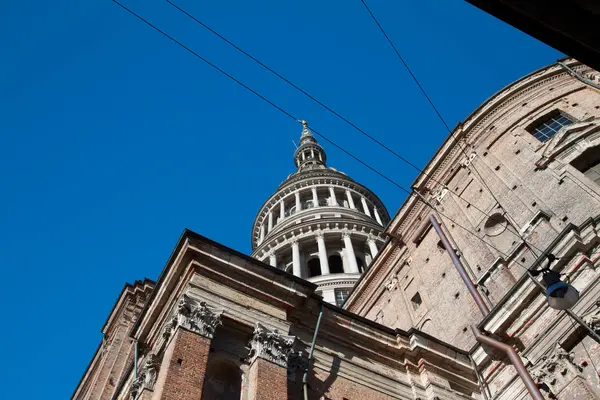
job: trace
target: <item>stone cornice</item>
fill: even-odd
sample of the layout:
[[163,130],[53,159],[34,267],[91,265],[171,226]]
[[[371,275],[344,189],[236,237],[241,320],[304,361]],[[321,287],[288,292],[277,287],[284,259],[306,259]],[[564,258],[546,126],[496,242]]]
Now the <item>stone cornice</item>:
[[[557,64],[553,64],[534,72],[522,78],[493,95],[468,116],[463,122],[459,123],[430,160],[424,169],[424,172],[420,173],[413,183],[413,187],[420,188],[432,181],[443,182],[443,175],[446,171],[446,166],[451,162],[464,157],[460,147],[467,148],[478,142],[482,135],[489,135],[490,131],[483,128],[490,123],[491,119],[513,106],[517,100],[521,100],[527,95],[531,95],[532,91],[539,90],[545,85],[560,79],[567,83],[582,88],[586,86],[569,75],[564,69]],[[571,59],[567,62],[574,70],[581,71],[589,68],[575,60]],[[496,135],[500,135],[505,132],[491,132]],[[456,144],[457,140],[462,142],[461,147]],[[555,92],[554,97],[562,96]]]
[[269,211],[283,198],[286,197],[298,189],[307,189],[314,186],[328,186],[332,185],[350,190],[359,195],[364,196],[376,207],[383,221],[385,222],[390,220],[390,216],[382,201],[372,192],[366,187],[354,181],[348,177],[334,170],[337,175],[332,176],[329,174],[303,176],[296,181],[292,181],[288,184],[280,186],[276,192],[271,197],[265,201],[258,211],[253,224],[251,239],[252,248],[254,248],[260,234],[259,226],[264,223]]
[[303,302],[309,294],[315,290],[316,285],[287,273],[213,241],[186,229],[180,239],[159,278],[156,286],[138,320],[132,329],[130,336],[153,347],[158,340],[162,340],[162,325],[167,322],[174,303],[183,293],[184,288],[195,274],[205,275],[218,282],[232,286],[232,277],[247,283],[245,287],[239,287],[240,291],[251,291],[253,296],[261,297],[268,303],[283,307],[284,303],[289,305]]
[[369,238],[369,234],[376,234],[378,238],[382,241],[384,240],[380,230],[381,226],[365,221],[350,219],[345,219],[333,218],[331,219],[319,219],[307,221],[303,223],[289,226],[287,229],[279,233],[275,237],[271,237],[255,249],[251,255],[254,257],[262,257],[270,252],[275,251],[288,244],[293,240],[303,240],[310,237],[315,237],[316,242],[317,231],[326,235],[337,234],[342,235],[342,231],[346,226],[350,227],[350,231],[355,235],[364,236],[365,240]]

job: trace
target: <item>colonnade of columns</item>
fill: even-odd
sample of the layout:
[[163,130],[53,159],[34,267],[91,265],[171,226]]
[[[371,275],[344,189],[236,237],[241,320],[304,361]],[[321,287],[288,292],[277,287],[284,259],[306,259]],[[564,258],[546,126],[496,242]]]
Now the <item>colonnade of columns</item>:
[[[291,194],[279,200],[278,204],[279,210],[278,217],[275,216],[275,210],[277,206],[273,207],[269,212],[265,223],[261,224],[259,234],[259,245],[263,241],[266,235],[279,223],[287,217],[296,213],[303,209],[302,198],[302,192],[308,189],[298,189]],[[353,194],[349,189],[345,189],[345,193],[340,200],[338,197],[340,193],[336,193],[336,186],[330,185],[328,188],[329,196],[325,198],[328,206],[341,206],[349,208],[353,210],[359,210],[355,203]],[[371,205],[365,196],[360,196],[360,206],[362,212],[366,215],[375,219],[379,225],[383,225],[381,217],[376,207]],[[310,187],[312,204],[309,208],[317,207],[320,205],[319,201],[319,197],[316,186]],[[286,202],[290,196],[294,196],[294,205],[286,212]]]
[[[344,273],[361,273],[359,268],[353,242],[350,233],[344,232],[342,235],[344,257],[346,261],[343,265]],[[314,238],[316,241],[321,272],[321,275],[327,275],[331,274],[329,263],[329,255],[324,232],[317,232]],[[292,273],[298,277],[303,277],[302,270],[301,243],[297,240],[291,242],[292,256]],[[376,240],[370,237],[366,241],[371,257],[374,258],[378,252]],[[269,264],[275,268],[278,264],[278,260],[275,252],[269,253]]]

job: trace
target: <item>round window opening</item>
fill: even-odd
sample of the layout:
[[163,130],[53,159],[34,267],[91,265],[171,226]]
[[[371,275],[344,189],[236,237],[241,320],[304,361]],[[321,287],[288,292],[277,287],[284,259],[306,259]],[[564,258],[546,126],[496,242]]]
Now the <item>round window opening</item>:
[[499,213],[495,213],[489,217],[484,226],[484,230],[487,236],[496,236],[502,233],[506,229],[507,225],[507,220],[503,215]]

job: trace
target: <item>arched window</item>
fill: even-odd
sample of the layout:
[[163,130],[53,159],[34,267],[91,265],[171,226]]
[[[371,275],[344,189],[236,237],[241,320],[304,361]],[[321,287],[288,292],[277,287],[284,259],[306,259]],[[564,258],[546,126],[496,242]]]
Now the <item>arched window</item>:
[[329,263],[330,273],[344,273],[343,266],[342,258],[338,255],[337,254],[329,256],[328,261]]
[[312,277],[319,276],[323,273],[321,271],[320,260],[317,258],[313,258],[309,260],[307,264],[308,268],[308,273],[309,277]]
[[239,399],[241,395],[241,373],[239,368],[233,363],[221,360],[214,360],[208,364],[204,386],[202,400],[208,400],[231,399]]

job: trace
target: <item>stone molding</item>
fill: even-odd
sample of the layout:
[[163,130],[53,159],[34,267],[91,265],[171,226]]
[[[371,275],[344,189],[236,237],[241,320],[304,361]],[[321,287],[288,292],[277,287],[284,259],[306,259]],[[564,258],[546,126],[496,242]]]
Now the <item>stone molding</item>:
[[209,339],[213,339],[216,328],[222,324],[221,317],[223,311],[218,311],[204,302],[201,302],[197,305],[188,297],[184,295],[180,300],[173,315],[166,325],[163,335],[166,341],[168,340],[177,327],[182,327]]
[[574,360],[574,354],[566,351],[558,342],[556,347],[548,354],[541,357],[531,371],[532,376],[538,385],[552,396],[554,396],[572,380],[574,375],[578,375],[582,371],[582,367],[576,364]]
[[133,382],[130,391],[130,396],[132,400],[135,400],[141,393],[144,389],[153,390],[157,379],[160,365],[158,358],[154,353],[150,353],[147,357],[141,370],[138,374],[138,376]]
[[600,301],[597,301],[592,309],[590,310],[582,316],[583,321],[593,330],[597,333],[600,333]]
[[284,335],[277,330],[270,330],[260,323],[257,322],[252,338],[249,343],[249,348],[250,352],[247,360],[250,365],[258,358],[262,358],[282,367],[287,368],[288,364],[288,358],[294,351],[293,349],[296,342],[296,337],[292,336]]
[[385,233],[381,231],[381,226],[377,227],[367,221],[351,220],[347,220],[340,222],[325,222],[309,221],[299,226],[296,225],[288,227],[286,229],[276,233],[276,235],[265,240],[253,250],[251,256],[262,260],[266,256],[268,251],[278,251],[282,248],[287,248],[294,238],[299,241],[303,241],[312,238],[316,240],[317,232],[321,231],[325,240],[331,235],[341,235],[344,228],[340,223],[347,222],[351,222],[352,227],[347,229],[356,237],[362,237],[366,240],[371,233],[376,238],[375,242],[381,245],[384,241]]

